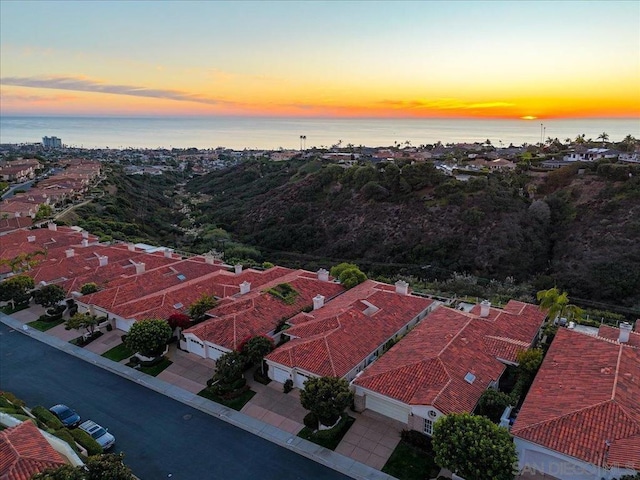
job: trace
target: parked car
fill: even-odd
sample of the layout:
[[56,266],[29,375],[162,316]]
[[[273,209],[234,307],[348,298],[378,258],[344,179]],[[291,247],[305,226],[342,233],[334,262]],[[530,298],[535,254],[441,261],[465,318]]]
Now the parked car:
[[88,420],[80,424],[79,428],[83,430],[92,436],[105,451],[112,447],[115,443],[115,437],[107,431],[107,430],[91,420]]
[[81,418],[74,410],[63,404],[58,404],[53,406],[48,410],[52,413],[62,422],[65,427],[75,428],[80,424]]

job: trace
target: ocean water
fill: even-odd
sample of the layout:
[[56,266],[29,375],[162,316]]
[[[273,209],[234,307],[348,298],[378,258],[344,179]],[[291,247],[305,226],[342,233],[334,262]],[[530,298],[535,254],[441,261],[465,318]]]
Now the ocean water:
[[295,149],[336,145],[392,146],[398,143],[415,145],[435,143],[482,142],[488,139],[496,146],[535,144],[549,137],[563,140],[583,134],[595,140],[601,133],[607,132],[610,141],[620,141],[628,134],[640,139],[640,119],[522,120],[412,119],[279,118],[219,117],[66,117],[0,116],[0,143],[24,143],[41,142],[42,136],[56,136],[62,139],[63,144],[72,147],[121,149],[126,148],[210,148],[223,147],[235,149]]

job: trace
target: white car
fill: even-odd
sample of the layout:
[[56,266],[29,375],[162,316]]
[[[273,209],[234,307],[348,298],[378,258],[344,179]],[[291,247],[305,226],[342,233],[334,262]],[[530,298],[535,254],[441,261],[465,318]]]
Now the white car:
[[115,437],[107,431],[107,430],[91,420],[88,420],[79,425],[79,428],[88,433],[92,438],[96,440],[105,451],[112,447],[115,443]]

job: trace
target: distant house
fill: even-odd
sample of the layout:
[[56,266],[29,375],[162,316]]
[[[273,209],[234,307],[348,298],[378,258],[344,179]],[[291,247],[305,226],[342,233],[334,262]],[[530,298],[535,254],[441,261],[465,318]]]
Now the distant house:
[[529,348],[534,342],[546,315],[535,306],[511,300],[503,309],[491,308],[489,301],[475,307],[468,313],[442,306],[429,315],[412,331],[380,359],[355,379],[355,406],[358,411],[369,409],[405,424],[409,428],[431,436],[434,422],[442,415],[473,411],[481,395],[487,388],[496,387],[508,364],[515,365],[517,353]]
[[561,479],[582,480],[608,480],[640,471],[640,334],[631,331],[631,325],[622,324],[619,329],[603,326],[595,336],[560,328],[522,406],[511,431],[515,439],[521,470],[535,471]]
[[283,383],[290,378],[296,388],[304,388],[304,382],[311,377],[334,376],[351,380],[368,365],[376,360],[390,344],[406,333],[429,313],[439,303],[431,299],[410,294],[406,282],[400,281],[394,286],[368,280],[325,304],[325,297],[314,297],[314,311],[300,313],[288,322],[291,326],[282,334],[291,339],[265,358],[269,367],[268,374],[272,380]]
[[603,148],[576,148],[575,151],[569,153],[563,157],[563,160],[572,162],[579,161],[585,161],[589,162],[601,159],[609,159],[618,158],[619,152],[615,150]]

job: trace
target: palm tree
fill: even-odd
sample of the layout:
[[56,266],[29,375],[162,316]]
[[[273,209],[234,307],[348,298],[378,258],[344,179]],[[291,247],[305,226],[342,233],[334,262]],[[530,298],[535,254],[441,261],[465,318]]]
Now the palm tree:
[[606,132],[602,132],[597,138],[602,140],[603,147],[608,140],[609,140],[609,136]]
[[580,144],[586,143],[585,142],[585,135],[584,133],[579,135],[575,137],[575,143]]
[[540,309],[547,312],[548,318],[553,321],[557,318],[565,318],[568,320],[581,316],[583,311],[575,305],[569,303],[569,300],[567,292],[562,292],[557,288],[555,287],[548,290],[542,290],[537,293],[537,299],[540,303]]

